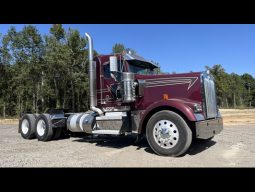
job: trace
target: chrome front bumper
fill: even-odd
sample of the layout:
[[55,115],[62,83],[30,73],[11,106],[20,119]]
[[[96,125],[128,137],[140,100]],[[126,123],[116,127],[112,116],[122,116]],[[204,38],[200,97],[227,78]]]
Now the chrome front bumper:
[[209,120],[199,121],[195,123],[196,133],[196,138],[205,139],[207,139],[214,136],[215,135],[219,133],[223,130],[223,120],[220,116],[220,118],[211,119]]

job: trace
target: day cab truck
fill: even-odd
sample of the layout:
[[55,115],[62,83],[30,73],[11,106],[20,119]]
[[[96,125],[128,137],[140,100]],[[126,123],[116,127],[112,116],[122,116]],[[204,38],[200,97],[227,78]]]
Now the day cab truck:
[[89,78],[90,110],[86,112],[72,113],[65,112],[64,110],[53,110],[49,113],[37,114],[23,114],[20,119],[19,130],[23,138],[28,139],[36,138],[40,141],[48,141],[54,139],[58,139],[63,131],[70,133],[75,133],[80,132],[92,135],[108,134],[113,135],[121,135],[136,134],[138,138],[145,136],[151,149],[158,155],[169,156],[179,156],[185,153],[191,145],[192,140],[200,139],[205,141],[209,140],[222,131],[223,127],[223,121],[217,106],[215,83],[213,76],[208,72],[197,72],[178,74],[159,74],[153,73],[158,66],[140,56],[127,52],[120,53],[120,54],[93,56],[93,44],[91,36],[85,33],[88,41],[89,61]]

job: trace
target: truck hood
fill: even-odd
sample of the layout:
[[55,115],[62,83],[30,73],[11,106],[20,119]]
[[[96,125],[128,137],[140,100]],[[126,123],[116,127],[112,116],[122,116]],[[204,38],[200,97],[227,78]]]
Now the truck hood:
[[195,72],[191,73],[174,74],[160,75],[144,75],[136,74],[134,79],[140,80],[144,80],[143,85],[144,83],[144,95],[142,99],[144,104],[144,108],[152,103],[156,101],[162,100],[164,94],[168,94],[169,99],[177,102],[181,102],[188,106],[189,106],[193,109],[194,104],[202,104],[201,79],[200,79],[202,72]]
[[176,74],[158,75],[142,75],[136,74],[135,77],[136,79],[145,80],[146,86],[147,87],[161,86],[172,85],[176,85],[187,84],[188,86],[188,90],[199,80],[201,73],[202,72],[196,72],[192,73],[188,73]]

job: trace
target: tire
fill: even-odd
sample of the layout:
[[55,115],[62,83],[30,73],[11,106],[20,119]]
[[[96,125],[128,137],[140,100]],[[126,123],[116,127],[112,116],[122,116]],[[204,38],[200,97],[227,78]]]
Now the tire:
[[53,140],[56,140],[60,138],[62,132],[62,128],[55,128],[53,132],[54,132],[53,136]]
[[164,156],[171,156],[176,157],[181,155],[185,153],[190,146],[192,141],[192,132],[188,125],[182,117],[176,113],[171,111],[164,110],[156,113],[150,118],[147,124],[146,129],[146,136],[149,144],[152,149],[156,154]]
[[39,141],[48,141],[52,139],[54,133],[51,122],[50,115],[48,114],[42,114],[38,116],[36,120],[35,132],[36,136]]
[[25,139],[34,139],[36,137],[35,134],[35,123],[36,119],[35,115],[31,114],[24,114],[21,119],[19,123],[19,130],[21,134],[21,136]]

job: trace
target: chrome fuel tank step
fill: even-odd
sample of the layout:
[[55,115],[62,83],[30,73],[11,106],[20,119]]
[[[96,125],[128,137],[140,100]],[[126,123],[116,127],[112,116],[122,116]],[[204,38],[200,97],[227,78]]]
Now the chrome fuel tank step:
[[122,132],[124,132],[128,130],[129,123],[129,119],[127,113],[128,112],[109,112],[104,115],[106,116],[102,116],[96,117],[96,125],[97,129],[102,130],[116,130]]

